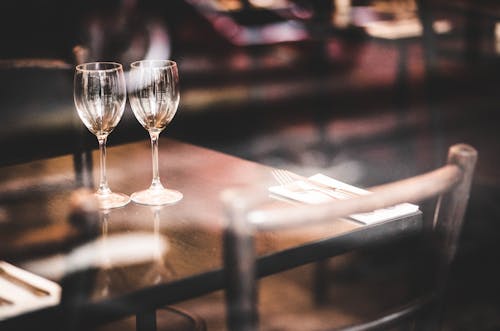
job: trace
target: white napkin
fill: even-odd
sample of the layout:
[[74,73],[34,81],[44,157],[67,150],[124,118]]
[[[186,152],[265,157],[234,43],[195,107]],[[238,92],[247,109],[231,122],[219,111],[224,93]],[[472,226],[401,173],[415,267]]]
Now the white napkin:
[[32,293],[24,287],[0,275],[0,296],[4,300],[11,303],[0,306],[0,320],[33,310],[39,309],[43,307],[52,306],[58,304],[60,300],[61,287],[56,283],[10,264],[4,261],[0,261],[0,267],[15,278],[32,285],[44,291],[45,295],[38,296]]
[[[306,190],[311,186],[310,182],[302,181],[300,179],[287,185],[281,185],[269,187],[269,191],[277,196],[281,196],[304,203],[313,204],[317,204],[322,203],[336,199],[346,199],[350,198],[350,194],[345,194],[341,192],[337,193],[333,192],[329,195],[315,190]],[[350,218],[365,224],[372,224],[410,214],[418,211],[419,207],[416,205],[408,203],[405,203],[387,208],[376,210],[372,212],[350,215]],[[322,174],[317,174],[307,178],[313,181],[332,188],[337,188],[355,195],[361,195],[370,194],[371,192],[345,183]]]

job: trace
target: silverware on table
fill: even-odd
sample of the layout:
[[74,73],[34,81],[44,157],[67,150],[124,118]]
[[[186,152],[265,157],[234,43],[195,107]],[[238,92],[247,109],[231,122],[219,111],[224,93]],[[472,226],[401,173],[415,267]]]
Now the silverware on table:
[[[297,182],[301,183],[295,189],[297,191],[316,191],[324,194],[336,199],[344,199],[356,196],[358,196],[358,194],[339,188],[333,187],[318,181],[313,180],[309,178],[298,175],[290,171],[283,169],[273,169],[272,173],[280,185],[284,186]],[[287,187],[287,189],[295,190],[293,187]]]

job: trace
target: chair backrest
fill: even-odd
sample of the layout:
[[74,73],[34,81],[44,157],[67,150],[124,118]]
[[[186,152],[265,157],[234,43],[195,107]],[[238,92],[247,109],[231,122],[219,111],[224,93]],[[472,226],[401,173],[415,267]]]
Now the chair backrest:
[[[4,94],[0,101],[0,109],[4,122],[5,128],[0,136],[2,144],[1,151],[5,156],[1,162],[8,163],[18,163],[53,156],[59,154],[73,153],[76,179],[81,186],[89,187],[93,185],[91,153],[85,141],[85,130],[82,123],[77,117],[72,98],[72,80],[74,69],[74,63],[69,63],[61,59],[43,58],[17,58],[0,60],[0,74],[2,78],[2,90]],[[81,47],[74,47],[74,58],[76,65],[85,59],[85,49]]]
[[[93,166],[92,151],[87,144],[85,139],[87,131],[83,124],[77,116],[75,110],[75,124],[77,132],[77,146],[73,154],[74,167],[77,181],[82,187],[92,187],[94,183],[93,178],[93,172],[92,170]],[[73,56],[76,65],[84,63],[89,61],[89,50],[85,47],[81,45],[76,45],[73,49]]]
[[[417,312],[426,304],[432,304],[433,312],[439,313],[441,301],[446,284],[451,263],[455,255],[467,205],[477,154],[476,150],[471,146],[461,144],[450,147],[447,164],[428,173],[380,186],[373,190],[372,194],[315,205],[301,205],[291,204],[278,209],[258,209],[262,198],[235,191],[223,195],[229,220],[224,237],[224,261],[226,276],[226,301],[228,321],[228,327],[231,331],[258,330],[257,289],[257,255],[254,245],[255,236],[259,231],[288,229],[293,227],[310,226],[320,223],[332,221],[355,214],[392,206],[406,202],[422,202],[429,199],[438,198],[432,226],[421,228],[430,232],[437,264],[436,274],[432,293],[413,302],[365,323],[349,327],[341,330],[378,330],[391,326]],[[376,240],[387,241],[392,238],[382,236]],[[433,320],[434,324],[439,324],[438,320]],[[318,256],[319,261],[325,256]],[[426,326],[425,330],[432,329]]]
[[[61,151],[68,140],[66,136],[68,126],[61,122],[67,118],[64,114],[72,102],[71,86],[72,68],[71,64],[58,59],[24,58],[0,60],[0,85],[2,93],[0,100],[0,111],[2,115],[2,130],[0,137],[2,154],[6,155],[2,159],[2,164],[24,162],[35,159],[54,155]],[[65,136],[59,142],[55,139],[62,134]]]

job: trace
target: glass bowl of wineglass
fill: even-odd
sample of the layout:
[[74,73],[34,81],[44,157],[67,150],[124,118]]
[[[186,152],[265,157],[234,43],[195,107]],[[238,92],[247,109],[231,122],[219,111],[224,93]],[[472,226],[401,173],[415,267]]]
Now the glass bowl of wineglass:
[[149,188],[132,194],[131,199],[137,203],[147,205],[158,205],[171,204],[177,202],[183,198],[182,192],[165,188],[162,184],[160,180],[158,161],[158,142],[160,134],[172,120],[177,110],[180,98],[179,85],[179,76],[176,62],[169,60],[143,60],[131,63],[131,69],[129,74],[128,91],[129,100],[134,114],[139,123],[149,132],[152,148],[152,159],[153,177],[152,182]]
[[96,193],[99,204],[102,209],[107,209],[121,207],[129,203],[130,199],[126,194],[112,192],[108,186],[106,172],[106,143],[109,135],[117,125],[121,118],[125,107],[126,97],[126,84],[122,64],[111,62],[94,62],[81,64],[76,66],[74,78],[74,101],[79,117],[91,133],[97,137],[100,151],[100,171],[99,186]]

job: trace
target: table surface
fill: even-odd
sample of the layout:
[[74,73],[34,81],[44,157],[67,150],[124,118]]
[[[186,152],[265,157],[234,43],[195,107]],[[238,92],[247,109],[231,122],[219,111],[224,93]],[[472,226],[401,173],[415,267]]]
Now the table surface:
[[[222,234],[226,220],[220,196],[225,189],[252,187],[267,192],[267,187],[278,184],[269,167],[214,151],[166,138],[160,138],[160,173],[164,186],[182,191],[184,198],[175,204],[155,208],[131,203],[124,207],[100,213],[100,227],[98,237],[102,240],[119,233],[150,233],[169,244],[165,253],[153,254],[149,262],[129,265],[104,257],[95,274],[88,304],[82,308],[82,314],[102,315],[102,320],[117,318],[141,309],[153,308],[201,295],[224,287],[222,251]],[[3,259],[59,283],[65,273],[49,264],[56,257],[60,258],[78,243],[79,234],[68,222],[70,191],[75,182],[71,155],[3,168],[0,172],[0,255]],[[340,245],[344,248],[346,238],[354,242],[367,242],[389,232],[401,234],[419,230],[422,222],[420,212],[406,217],[369,226],[347,220],[334,220],[328,224],[303,229],[261,233],[257,239],[257,250],[260,256],[259,275],[266,275],[295,266],[319,251],[327,257],[328,251]],[[108,179],[111,190],[128,194],[149,187],[151,179],[151,152],[149,141],[144,141],[108,148],[107,159]],[[94,178],[98,176],[98,154],[94,154]],[[151,243],[153,252],[158,242],[154,240]],[[287,203],[269,198],[272,203]],[[50,315],[52,309],[44,309]],[[103,254],[97,250],[95,254]]]

